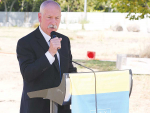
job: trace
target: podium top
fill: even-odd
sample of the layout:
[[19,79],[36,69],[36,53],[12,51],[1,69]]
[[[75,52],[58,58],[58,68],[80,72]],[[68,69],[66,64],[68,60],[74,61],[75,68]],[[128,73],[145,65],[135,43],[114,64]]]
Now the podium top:
[[51,100],[59,104],[60,105],[62,105],[64,101],[66,92],[66,78],[69,78],[67,76],[63,76],[62,79],[61,83],[58,87],[52,88],[41,90],[30,92],[27,93],[27,95],[31,98],[42,98]]

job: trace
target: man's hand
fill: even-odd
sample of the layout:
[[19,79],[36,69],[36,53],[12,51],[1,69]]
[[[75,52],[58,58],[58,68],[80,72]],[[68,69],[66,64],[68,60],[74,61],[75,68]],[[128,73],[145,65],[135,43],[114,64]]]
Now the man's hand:
[[54,37],[56,38],[51,39],[50,42],[50,46],[48,51],[49,51],[52,56],[54,56],[57,52],[57,50],[61,48],[61,42],[62,38]]

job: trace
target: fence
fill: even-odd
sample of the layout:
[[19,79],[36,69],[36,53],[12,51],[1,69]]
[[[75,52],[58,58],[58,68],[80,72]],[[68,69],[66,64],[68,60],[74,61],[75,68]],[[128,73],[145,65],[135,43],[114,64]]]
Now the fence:
[[[140,28],[145,30],[145,29],[149,28],[150,22],[149,18],[147,18],[139,20],[130,20],[125,18],[128,13],[110,13],[92,12],[88,12],[87,15],[87,22],[83,21],[84,16],[84,12],[62,12],[61,22],[60,27],[62,29],[82,29],[82,25],[84,22],[84,28],[88,30],[100,30],[110,28],[111,26],[120,25],[124,28],[127,28],[127,26],[132,24],[136,24],[141,27]],[[0,26],[17,26],[22,27],[20,26],[29,27],[33,25],[38,22],[38,12],[4,12],[0,12]]]

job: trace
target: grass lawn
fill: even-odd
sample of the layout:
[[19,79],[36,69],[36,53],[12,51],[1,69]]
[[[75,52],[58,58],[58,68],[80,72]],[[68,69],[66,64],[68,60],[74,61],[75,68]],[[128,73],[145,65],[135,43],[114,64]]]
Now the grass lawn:
[[[82,64],[82,65],[92,69],[94,69],[98,71],[108,71],[117,70],[116,67],[116,62],[105,61],[95,60],[73,60],[76,62]],[[77,68],[79,68],[83,69],[85,67],[82,67],[77,65],[76,64]]]

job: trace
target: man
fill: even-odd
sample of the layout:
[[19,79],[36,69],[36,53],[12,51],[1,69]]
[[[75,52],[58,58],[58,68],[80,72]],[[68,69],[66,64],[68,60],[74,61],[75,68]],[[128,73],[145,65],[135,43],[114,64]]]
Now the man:
[[[50,101],[47,99],[38,98],[34,98],[30,99],[27,94],[27,92],[35,91],[59,86],[59,85],[61,81],[61,77],[63,73],[67,73],[76,72],[76,68],[73,67],[72,62],[72,57],[70,49],[70,43],[69,38],[59,33],[57,33],[57,37],[52,39],[51,39],[50,35],[52,31],[57,31],[58,28],[60,23],[61,17],[61,9],[57,2],[48,0],[50,1],[45,1],[41,4],[40,8],[40,12],[38,13],[38,17],[40,24],[40,26],[34,31],[19,40],[17,46],[17,56],[19,63],[21,72],[23,79],[23,90],[21,102],[20,113],[49,113],[50,111]],[[71,113],[71,111],[68,104],[65,106],[58,106],[58,113]]]

